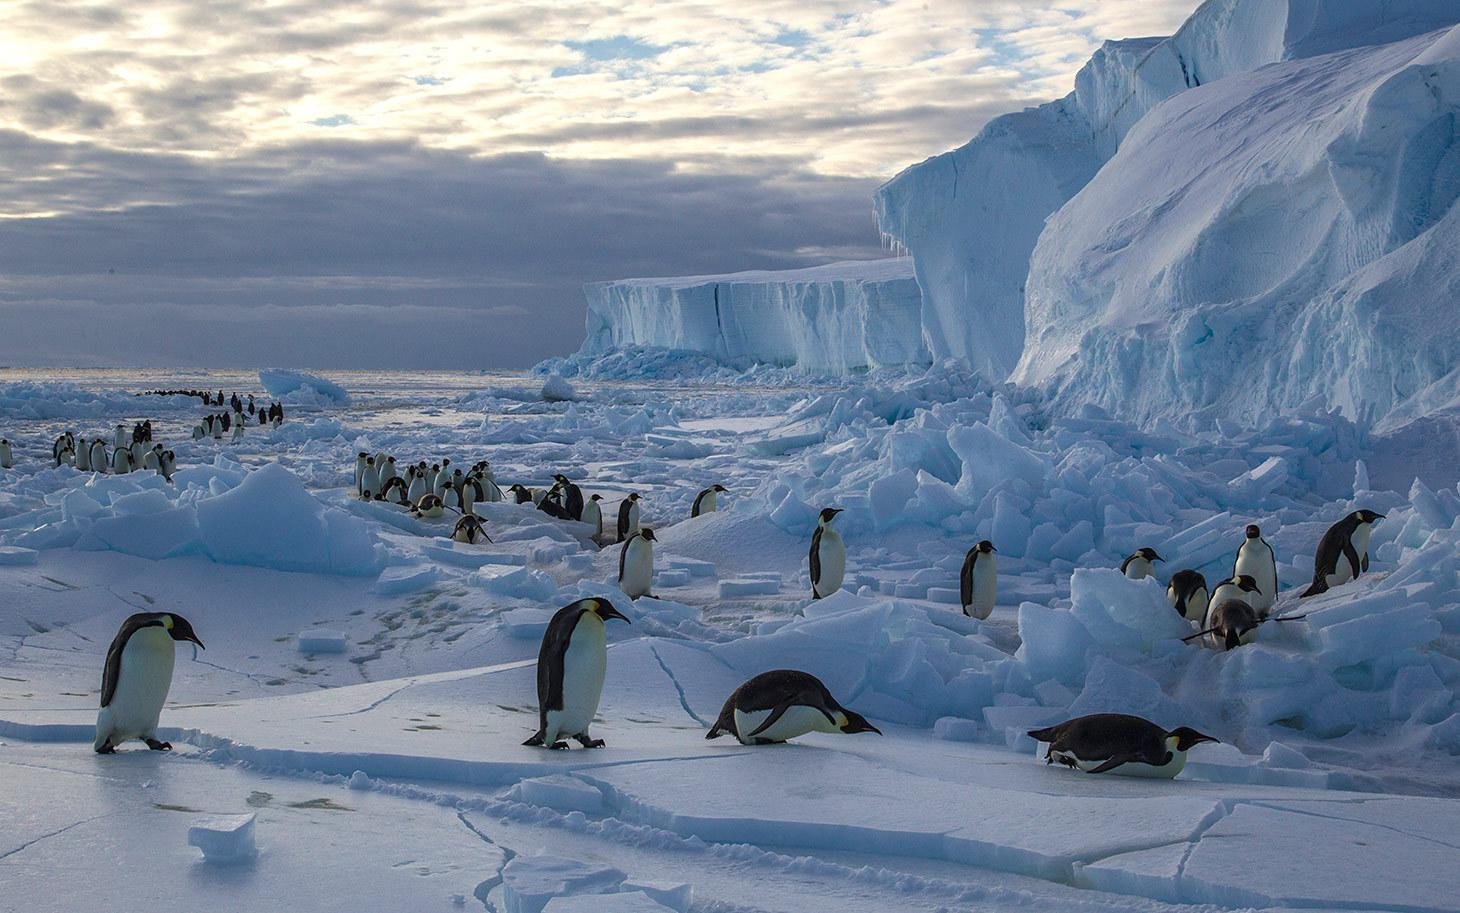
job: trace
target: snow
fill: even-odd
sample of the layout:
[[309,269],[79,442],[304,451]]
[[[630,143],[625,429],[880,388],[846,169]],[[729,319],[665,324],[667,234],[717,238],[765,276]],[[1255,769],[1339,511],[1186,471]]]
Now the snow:
[[572,401],[578,398],[576,392],[571,384],[560,375],[556,374],[550,374],[543,384],[541,396],[544,401],[551,402],[557,402]]

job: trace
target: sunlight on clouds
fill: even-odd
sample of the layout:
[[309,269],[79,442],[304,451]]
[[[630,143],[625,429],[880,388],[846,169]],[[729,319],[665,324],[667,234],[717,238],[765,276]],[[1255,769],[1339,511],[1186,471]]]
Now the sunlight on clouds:
[[734,5],[686,0],[606,6],[588,2],[473,3],[433,0],[195,3],[190,0],[134,0],[126,5],[82,0],[12,0],[0,46],[0,77],[22,77],[0,105],[36,137],[65,142],[83,140],[119,149],[233,157],[257,154],[329,133],[363,141],[411,139],[425,146],[490,154],[534,150],[565,157],[670,159],[691,165],[709,156],[786,156],[824,174],[886,177],[908,163],[967,139],[982,122],[997,112],[1068,92],[1074,72],[1101,38],[1168,32],[1191,10],[1196,0],[836,2],[773,0]]

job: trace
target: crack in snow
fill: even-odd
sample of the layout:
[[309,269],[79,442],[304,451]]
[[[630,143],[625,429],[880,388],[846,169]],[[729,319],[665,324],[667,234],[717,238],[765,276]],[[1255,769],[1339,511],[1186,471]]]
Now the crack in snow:
[[686,693],[673,672],[658,652],[657,648],[650,644],[649,648],[660,667],[675,687],[680,704],[686,713],[700,725],[708,727],[710,724],[696,713],[689,704]]
[[1333,815],[1325,815],[1317,812],[1286,807],[1257,800],[1250,800],[1243,803],[1284,813],[1288,813],[1318,818],[1324,820],[1338,821],[1369,826],[1399,834],[1417,840],[1431,843],[1451,849],[1460,850],[1460,844],[1449,843],[1439,839],[1411,832],[1389,825],[1366,819]]
[[0,862],[29,848],[41,842],[66,832],[76,827],[107,816],[107,814],[102,814],[71,823],[57,830],[41,835],[10,850],[0,854]]

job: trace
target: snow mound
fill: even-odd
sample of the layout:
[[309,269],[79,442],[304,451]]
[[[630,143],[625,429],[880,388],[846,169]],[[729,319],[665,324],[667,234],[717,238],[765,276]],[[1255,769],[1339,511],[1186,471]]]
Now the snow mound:
[[622,280],[585,286],[588,303],[587,335],[582,354],[600,354],[623,346],[651,346],[705,353],[721,363],[741,366],[762,363],[835,374],[887,366],[929,363],[918,326],[922,299],[909,262],[902,257],[883,260],[842,262],[807,269],[777,272],[756,271],[714,276]]
[[541,398],[547,402],[570,402],[578,399],[577,393],[573,386],[559,374],[554,373],[549,375],[545,381],[541,391]]
[[349,405],[350,395],[339,385],[314,374],[288,369],[264,369],[259,372],[260,383],[269,394],[287,405],[318,407]]

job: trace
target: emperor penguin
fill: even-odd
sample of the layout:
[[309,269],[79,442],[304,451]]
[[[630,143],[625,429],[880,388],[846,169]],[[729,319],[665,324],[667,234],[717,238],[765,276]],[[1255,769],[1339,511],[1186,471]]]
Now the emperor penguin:
[[982,540],[967,552],[960,576],[961,604],[965,615],[982,620],[989,618],[994,608],[996,595],[997,575],[996,549],[990,540]]
[[521,505],[522,504],[532,503],[532,490],[520,484],[514,484],[509,487],[508,491],[514,495],[514,503]]
[[602,536],[602,512],[600,504],[603,496],[596,494],[592,494],[585,503],[582,517],[582,521],[592,526],[593,530],[592,538],[595,543],[600,543]]
[[146,451],[144,444],[139,440],[134,440],[130,447],[130,460],[133,470],[140,469],[144,465],[143,461]]
[[448,485],[442,489],[440,496],[445,507],[464,513],[462,509],[460,496],[457,490],[452,486]]
[[619,541],[626,541],[632,534],[640,528],[640,495],[635,491],[622,501],[619,508],[617,524],[617,537]]
[[1274,553],[1271,547],[1262,537],[1260,527],[1250,523],[1245,530],[1245,540],[1236,552],[1232,577],[1250,576],[1258,587],[1258,591],[1252,595],[1248,602],[1260,617],[1265,617],[1270,611],[1276,600],[1278,582]]
[[224,429],[222,417],[218,416],[213,419],[211,427],[211,432],[213,439],[221,441]]
[[434,493],[441,495],[452,482],[452,475],[449,467],[450,459],[443,459],[432,483]]
[[717,493],[724,493],[728,491],[725,487],[720,484],[716,484],[699,492],[692,505],[691,514],[692,519],[706,513],[715,512],[717,508]]
[[813,599],[824,598],[840,589],[844,578],[846,561],[845,547],[841,536],[833,527],[834,520],[843,509],[835,508],[825,508],[820,513],[817,529],[813,534],[809,554]]
[[489,469],[482,474],[481,479],[485,493],[487,502],[494,503],[499,503],[505,500],[504,493],[490,473]]
[[579,600],[559,610],[549,622],[539,652],[537,674],[540,727],[523,745],[566,750],[566,738],[572,738],[585,748],[604,748],[604,740],[591,738],[588,731],[597,710],[606,671],[606,642],[605,621],[609,619],[630,620],[604,599],[592,597]]
[[1046,728],[1028,731],[1028,735],[1040,742],[1049,743],[1045,763],[1059,762],[1069,767],[1091,773],[1112,773],[1123,776],[1172,779],[1185,767],[1187,752],[1196,744],[1219,741],[1186,726],[1168,731],[1142,718],[1125,714],[1101,713],[1081,717]]
[[0,468],[7,469],[13,468],[14,464],[13,451],[12,446],[8,439],[0,438]]
[[242,440],[244,436],[244,424],[240,421],[235,421],[232,427],[232,433],[231,440],[235,443]]
[[174,451],[168,449],[162,451],[159,455],[159,461],[160,465],[159,472],[168,482],[172,482],[172,476],[176,469],[176,456]]
[[564,475],[560,473],[554,476],[562,497],[562,506],[568,518],[577,521],[582,519],[584,507],[584,498],[580,486],[572,482]]
[[366,466],[362,478],[359,495],[364,500],[374,500],[380,492],[381,483],[378,470],[373,457],[367,457]]
[[425,474],[427,487],[434,493],[438,493],[435,485],[439,478],[440,468],[439,464],[432,464]]
[[191,436],[194,441],[200,440],[204,438],[206,434],[205,430],[202,424],[200,423],[195,425],[191,433]]
[[408,497],[408,491],[404,479],[397,476],[384,483],[380,494],[380,498],[390,503],[402,506],[407,506],[411,504]]
[[1300,595],[1306,597],[1323,593],[1332,587],[1354,580],[1369,567],[1368,549],[1373,525],[1386,516],[1367,509],[1361,509],[1351,513],[1328,529],[1320,541],[1314,560],[1314,577],[1311,586]]
[[485,501],[485,493],[479,481],[473,477],[466,477],[463,482],[461,489],[461,500],[463,513],[473,513],[473,505]]
[[382,484],[393,478],[397,477],[396,460],[395,456],[386,456],[384,464],[381,468],[381,476]]
[[357,495],[362,494],[363,475],[370,455],[366,452],[362,451],[357,453],[354,476]]
[[[78,439],[78,443],[75,453],[75,468],[82,471],[91,471],[90,458],[90,446],[84,437]],[[0,455],[0,467],[9,468],[4,466],[3,455]]]
[[1167,600],[1183,618],[1199,624],[1204,621],[1209,603],[1209,591],[1203,575],[1193,569],[1184,569],[1173,574],[1167,588]]
[[1165,560],[1152,548],[1143,547],[1126,558],[1121,565],[1121,571],[1128,579],[1139,580],[1151,576],[1154,570],[1153,562]]
[[1207,644],[1218,649],[1231,649],[1241,644],[1250,642],[1261,618],[1251,603],[1259,594],[1259,588],[1251,576],[1243,575],[1220,582],[1211,594],[1207,613],[1202,623],[1202,633]]
[[1208,605],[1214,605],[1218,602],[1233,599],[1243,602],[1251,606],[1259,588],[1254,578],[1244,575],[1221,581],[1211,593]]
[[112,472],[118,474],[123,474],[132,471],[131,458],[131,450],[127,447],[123,446],[115,449],[112,455]]
[[415,503],[414,512],[417,516],[432,519],[441,517],[444,512],[444,504],[441,498],[433,493],[428,492],[420,497]]
[[111,754],[120,743],[139,737],[153,750],[169,750],[171,745],[156,738],[157,724],[170,687],[175,660],[175,641],[185,641],[204,647],[189,622],[175,612],[136,613],[124,621],[109,648],[105,662],[94,749],[98,753]]
[[113,436],[113,448],[123,448],[128,446],[130,442],[130,438],[123,424],[117,424]]
[[160,444],[150,449],[145,451],[143,457],[143,467],[150,470],[160,472],[161,468],[161,458],[162,448]]
[[94,472],[106,473],[109,463],[106,451],[106,445],[102,439],[96,438],[90,445],[89,465]]
[[428,486],[424,477],[416,467],[411,467],[409,473],[411,479],[408,487],[407,496],[412,504],[417,504],[420,500],[428,491]]
[[620,555],[619,578],[619,585],[623,592],[633,599],[650,594],[653,574],[653,544],[656,540],[653,529],[644,527],[631,534],[623,544]]
[[493,542],[485,531],[484,523],[476,516],[469,514],[464,514],[456,523],[451,538],[455,541],[470,544],[476,544],[479,539],[485,539],[488,543]]
[[812,732],[855,734],[865,732],[882,733],[860,714],[842,707],[821,681],[811,674],[796,670],[782,669],[759,674],[736,688],[724,704],[718,718],[706,734],[706,739],[714,739],[725,734],[732,734],[744,745],[776,744]]

